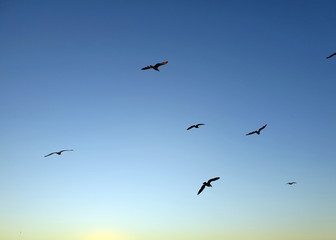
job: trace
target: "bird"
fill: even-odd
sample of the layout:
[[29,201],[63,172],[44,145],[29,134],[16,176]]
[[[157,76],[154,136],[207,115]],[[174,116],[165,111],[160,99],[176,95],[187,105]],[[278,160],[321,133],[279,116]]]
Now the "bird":
[[220,179],[220,177],[216,177],[211,179],[210,178],[207,182],[203,182],[203,184],[197,194],[198,195],[203,191],[206,186],[208,187],[212,187],[211,183],[212,181],[216,181],[216,180]]
[[151,68],[157,71],[159,71],[158,67],[163,66],[161,65],[165,65],[169,62],[167,60],[166,62],[158,63],[154,65],[155,66],[150,65],[141,69],[142,70],[144,70],[151,69]]
[[334,53],[329,56],[325,58],[328,59],[336,55],[336,53]]
[[264,129],[267,125],[266,123],[263,127],[259,128],[259,130],[251,132],[245,135],[251,135],[257,133],[259,135],[260,135],[260,131]]
[[296,184],[298,184],[296,182],[289,182],[285,184],[291,185]]
[[62,152],[69,151],[74,151],[72,150],[62,150],[58,152],[54,152],[44,156],[45,157],[47,157],[56,153],[56,154],[61,155]]
[[197,125],[193,125],[186,129],[189,130],[195,127],[195,128],[199,128],[200,125],[206,125],[204,124],[195,124]]

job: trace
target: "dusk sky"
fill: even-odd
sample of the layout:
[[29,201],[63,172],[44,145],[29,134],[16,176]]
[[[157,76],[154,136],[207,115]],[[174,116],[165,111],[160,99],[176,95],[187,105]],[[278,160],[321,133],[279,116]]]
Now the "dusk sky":
[[[336,56],[325,59],[336,51],[336,1],[289,0],[261,1],[217,0],[201,1],[91,1],[69,0],[31,1],[0,0],[0,240],[269,240],[336,240]],[[197,195],[202,183],[213,177],[220,177],[213,185]],[[165,61],[169,64],[160,67],[160,72],[140,68]],[[258,135],[244,135],[264,125],[268,126]],[[63,149],[74,149],[61,155],[43,156]],[[197,122],[206,124],[197,129],[185,130]],[[290,186],[285,183],[293,181],[298,183]]]

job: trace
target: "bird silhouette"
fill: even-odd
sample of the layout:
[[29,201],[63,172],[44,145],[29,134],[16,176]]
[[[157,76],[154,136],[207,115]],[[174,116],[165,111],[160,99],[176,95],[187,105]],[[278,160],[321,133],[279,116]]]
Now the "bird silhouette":
[[325,58],[328,59],[336,55],[336,53],[334,53],[329,56]]
[[51,155],[56,154],[61,155],[62,152],[69,151],[74,151],[72,150],[62,150],[58,152],[54,152],[44,156],[45,157],[47,157]]
[[291,185],[296,184],[298,184],[296,182],[289,182],[285,184]]
[[208,187],[212,187],[211,183],[212,181],[216,181],[216,180],[220,179],[220,177],[216,177],[216,178],[209,179],[207,182],[203,182],[203,184],[197,194],[198,195],[203,191],[206,186]]
[[155,66],[150,65],[141,69],[142,70],[144,70],[151,69],[151,68],[157,71],[159,71],[158,67],[163,66],[161,65],[165,65],[169,62],[167,60],[166,62],[158,63],[154,65]]
[[186,129],[189,130],[193,128],[199,128],[200,125],[206,125],[204,124],[195,124],[197,125],[193,125]]
[[256,133],[256,134],[260,135],[260,131],[264,129],[267,125],[266,123],[265,125],[258,130],[256,131],[251,132],[245,135],[251,135]]

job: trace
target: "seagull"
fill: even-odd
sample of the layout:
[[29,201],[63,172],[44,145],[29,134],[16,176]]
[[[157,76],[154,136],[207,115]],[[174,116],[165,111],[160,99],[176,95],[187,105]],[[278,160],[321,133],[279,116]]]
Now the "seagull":
[[61,155],[62,152],[69,151],[74,151],[72,150],[62,150],[58,152],[54,152],[49,154],[43,157],[47,157],[56,153],[56,154]]
[[197,125],[193,125],[186,129],[189,130],[195,127],[195,128],[199,128],[200,125],[206,125],[204,124],[195,124]]
[[158,63],[154,65],[155,66],[150,65],[141,69],[142,70],[144,70],[151,69],[151,68],[157,71],[159,71],[158,67],[163,66],[161,65],[165,65],[169,62],[167,60],[166,62]]
[[290,182],[286,183],[289,185],[298,184],[296,182]]
[[260,131],[264,129],[267,125],[266,123],[265,125],[258,130],[256,131],[251,132],[245,135],[251,135],[257,133],[259,135],[260,135]]
[[327,58],[328,59],[336,55],[336,53],[333,53],[333,54],[325,58]]
[[198,191],[197,195],[198,195],[203,191],[206,186],[208,187],[212,187],[211,183],[212,181],[216,181],[216,180],[220,179],[220,177],[216,177],[216,178],[209,179],[207,182],[203,182],[203,184],[199,191]]

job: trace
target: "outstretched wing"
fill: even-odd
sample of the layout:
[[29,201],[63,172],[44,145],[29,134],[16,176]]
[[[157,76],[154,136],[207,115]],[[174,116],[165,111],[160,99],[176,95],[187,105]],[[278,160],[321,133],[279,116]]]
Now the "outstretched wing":
[[56,153],[57,152],[52,152],[54,153],[51,153],[47,155],[43,156],[46,157],[47,157],[51,155]]
[[61,150],[60,153],[67,151],[74,151],[72,149],[70,150]]
[[198,192],[197,195],[198,195],[204,190],[205,186],[206,185],[202,185],[202,186]]
[[264,129],[267,125],[266,123],[265,125],[258,130],[259,132]]
[[336,53],[333,53],[333,54],[325,58],[327,58],[327,59],[332,57],[336,55]]
[[167,60],[166,62],[158,63],[154,66],[154,68],[158,68],[160,66],[165,65],[169,62]]
[[153,68],[150,64],[149,66],[143,68],[140,70],[145,70]]
[[196,125],[197,127],[201,125],[206,125],[204,124],[198,124]]
[[216,178],[209,179],[208,182],[209,183],[213,182],[211,181],[215,181],[219,179],[220,179],[220,177],[216,177]]
[[189,130],[195,127],[195,125],[193,125],[188,128],[186,129]]
[[257,131],[252,131],[254,132],[251,132],[245,135],[251,135],[257,133]]

